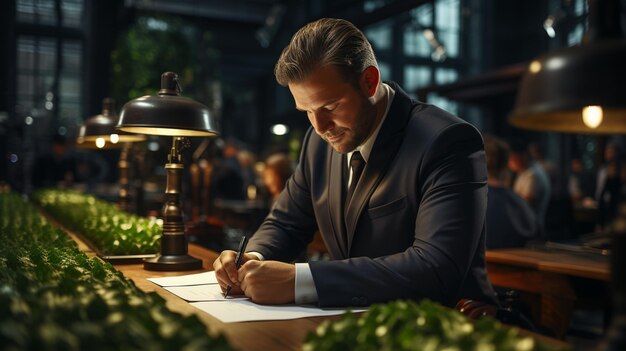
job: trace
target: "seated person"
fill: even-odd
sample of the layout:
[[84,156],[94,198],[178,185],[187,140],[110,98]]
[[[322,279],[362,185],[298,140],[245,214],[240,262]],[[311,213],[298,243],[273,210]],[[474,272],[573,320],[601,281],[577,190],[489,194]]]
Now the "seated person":
[[539,238],[541,234],[540,227],[535,213],[525,201],[509,188],[510,174],[507,166],[509,155],[508,145],[502,140],[486,134],[485,139],[485,155],[487,164],[488,180],[488,199],[486,221],[486,245],[488,249],[522,247],[530,240]]
[[[373,50],[363,33],[352,24],[344,20],[326,18],[310,23],[298,31],[284,50],[275,68],[276,81],[290,89],[297,109],[306,113],[312,126],[304,137],[298,166],[264,222],[251,239],[239,270],[235,263],[236,251],[225,250],[214,263],[217,279],[224,291],[230,285],[232,294],[244,294],[258,304],[316,303],[322,307],[347,306],[364,306],[400,299],[420,300],[427,298],[453,307],[462,298],[495,304],[495,296],[486,275],[484,257],[487,180],[482,137],[475,127],[437,107],[412,100],[395,82],[382,82]],[[328,248],[331,260],[296,264],[292,263],[306,248],[318,228]]]

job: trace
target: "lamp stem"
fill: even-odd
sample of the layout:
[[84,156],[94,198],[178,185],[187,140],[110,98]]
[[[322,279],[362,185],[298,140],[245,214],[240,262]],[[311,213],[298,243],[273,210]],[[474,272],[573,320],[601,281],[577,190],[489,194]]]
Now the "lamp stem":
[[130,208],[130,200],[129,177],[129,164],[128,157],[131,147],[132,143],[125,143],[120,155],[118,163],[119,173],[119,183],[120,187],[119,191],[118,206],[121,210],[128,212]]
[[188,139],[181,137],[174,137],[172,147],[168,158],[169,162],[165,166],[167,174],[165,195],[166,199],[163,209],[163,231],[161,241],[161,253],[154,258],[144,260],[144,269],[150,270],[167,271],[193,270],[202,268],[202,260],[193,257],[188,255],[188,245],[183,218],[183,213],[180,198],[182,186],[182,174],[184,167],[182,161],[181,150],[189,145]]

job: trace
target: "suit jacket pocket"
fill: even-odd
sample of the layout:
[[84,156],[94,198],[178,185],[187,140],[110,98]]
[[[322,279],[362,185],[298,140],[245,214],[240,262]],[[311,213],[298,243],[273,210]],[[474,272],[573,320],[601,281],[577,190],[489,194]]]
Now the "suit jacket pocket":
[[406,196],[386,204],[378,206],[368,209],[370,219],[373,219],[381,217],[397,212],[406,207]]

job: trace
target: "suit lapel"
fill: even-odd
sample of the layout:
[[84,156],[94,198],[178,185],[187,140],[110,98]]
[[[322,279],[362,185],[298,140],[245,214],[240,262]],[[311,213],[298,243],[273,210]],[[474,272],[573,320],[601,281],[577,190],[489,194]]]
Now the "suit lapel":
[[345,162],[345,156],[334,152],[332,148],[328,147],[330,157],[328,191],[329,215],[333,229],[334,238],[336,245],[331,245],[334,247],[328,247],[331,251],[333,258],[348,258],[348,246],[343,217],[344,210],[343,203],[343,170]]
[[345,219],[347,235],[347,254],[349,255],[359,218],[366,204],[377,186],[387,172],[388,168],[403,140],[404,132],[409,119],[412,105],[411,100],[402,89],[394,83],[389,83],[395,92],[394,99],[392,105],[375,141],[373,148],[352,198],[345,211]]

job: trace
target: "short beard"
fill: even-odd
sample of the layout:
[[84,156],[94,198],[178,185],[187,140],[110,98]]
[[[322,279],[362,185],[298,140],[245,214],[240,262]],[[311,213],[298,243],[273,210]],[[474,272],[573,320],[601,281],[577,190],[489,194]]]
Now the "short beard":
[[369,103],[369,99],[363,94],[361,94],[363,99],[358,111],[356,111],[356,115],[361,117],[361,123],[355,126],[346,132],[351,132],[350,139],[339,145],[334,145],[327,140],[325,136],[321,136],[337,153],[345,154],[354,151],[358,146],[362,145],[373,132],[376,126],[377,118],[377,109]]

